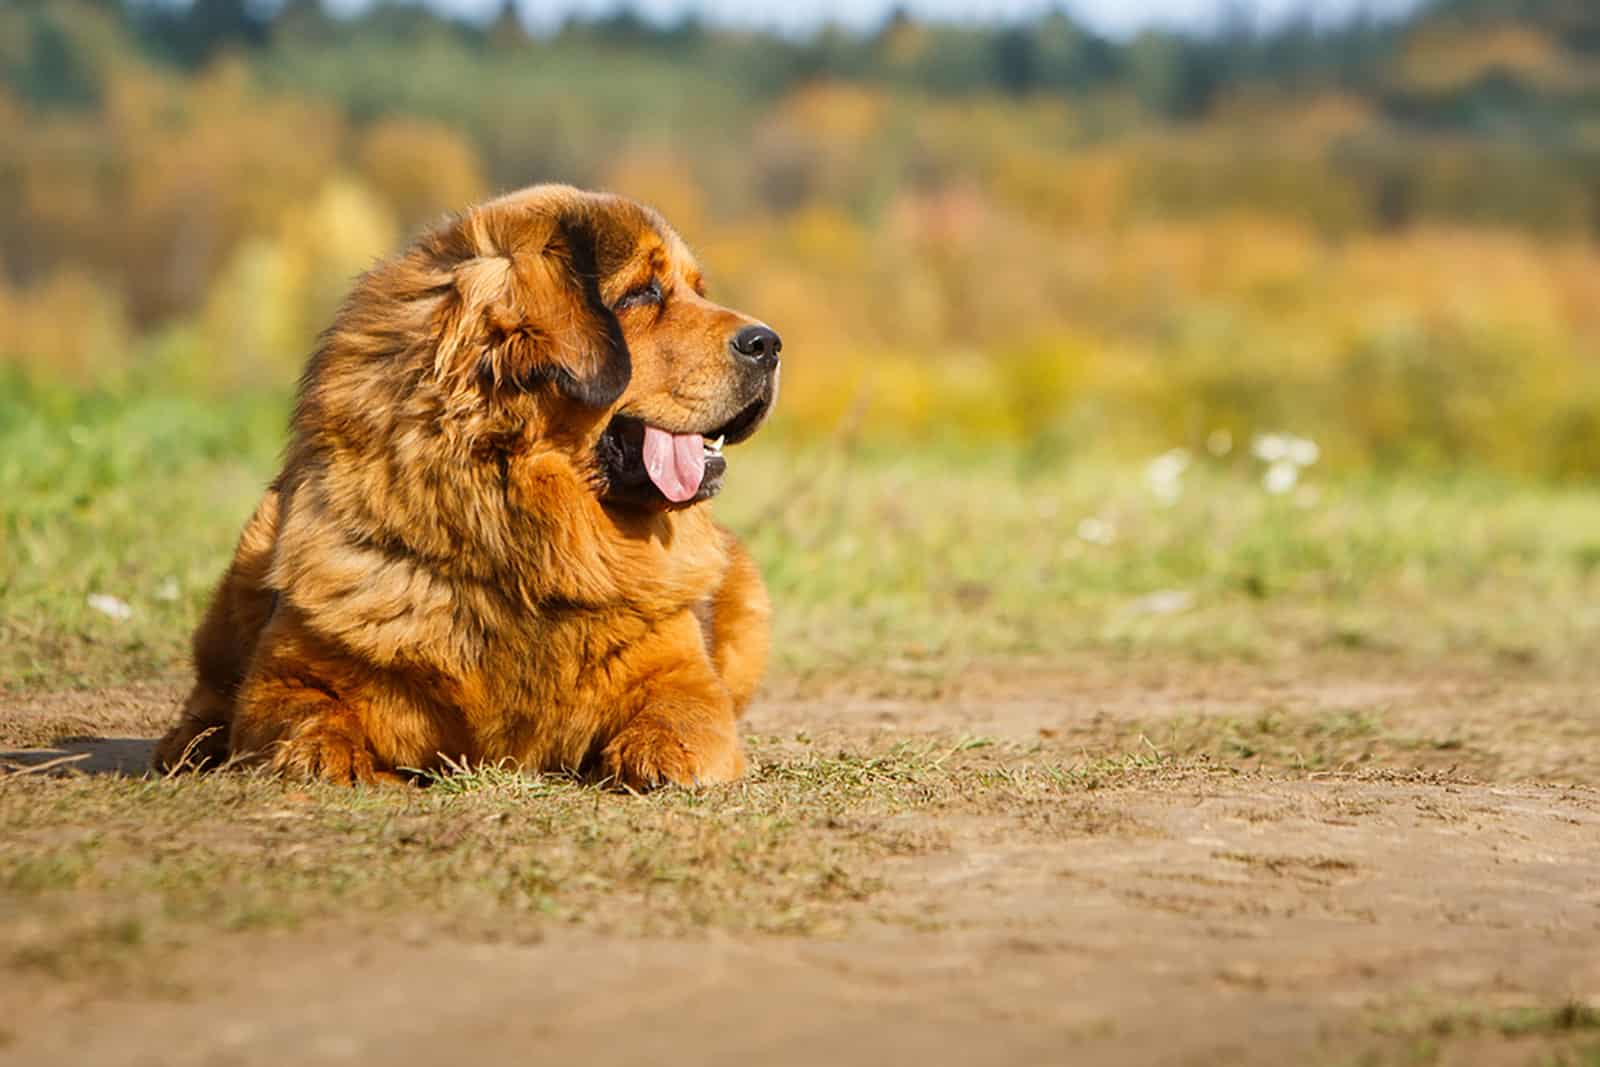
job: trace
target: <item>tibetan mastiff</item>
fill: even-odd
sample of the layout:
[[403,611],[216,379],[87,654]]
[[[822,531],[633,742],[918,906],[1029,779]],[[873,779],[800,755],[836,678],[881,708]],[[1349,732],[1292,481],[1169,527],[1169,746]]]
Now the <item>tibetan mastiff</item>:
[[758,570],[734,536],[714,522],[706,502],[722,489],[727,467],[722,448],[749,438],[766,419],[778,391],[781,338],[766,324],[712,302],[691,252],[659,214],[626,198],[540,185],[491,201],[443,224],[361,278],[312,356],[301,380],[284,465],[250,520],[194,639],[196,684],[154,759],[162,771],[232,762],[263,763],[286,775],[344,783],[373,782],[459,762],[574,771],[634,789],[731,781],[745,768],[735,723],[757,687],[767,655],[769,602]]

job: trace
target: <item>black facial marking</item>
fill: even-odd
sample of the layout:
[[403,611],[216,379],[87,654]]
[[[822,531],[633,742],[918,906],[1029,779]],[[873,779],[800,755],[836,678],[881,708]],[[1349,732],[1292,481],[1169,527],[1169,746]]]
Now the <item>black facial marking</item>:
[[545,383],[553,384],[562,395],[576,402],[592,408],[606,408],[614,404],[626,389],[631,377],[631,366],[625,361],[608,360],[596,375],[580,379],[565,368],[543,365],[532,368],[521,376],[517,384],[521,389],[529,391]]
[[[565,397],[590,408],[603,409],[614,405],[631,382],[631,359],[620,324],[601,296],[596,258],[597,235],[593,226],[584,220],[566,220],[560,228],[570,268],[567,283],[576,287],[589,322],[580,339],[544,336],[535,330],[522,340],[534,342],[535,351],[557,350],[575,342],[599,346],[599,351],[590,354],[596,369],[588,375],[576,375],[568,368],[549,362],[537,361],[517,372],[505,385],[528,392],[550,383]],[[481,388],[492,389],[499,384],[494,365],[486,356],[478,363],[477,374]]]

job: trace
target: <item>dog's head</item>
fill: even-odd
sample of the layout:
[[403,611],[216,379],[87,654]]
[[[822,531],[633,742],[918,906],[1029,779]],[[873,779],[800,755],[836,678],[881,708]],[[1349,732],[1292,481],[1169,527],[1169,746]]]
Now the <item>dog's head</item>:
[[700,269],[682,240],[656,212],[624,198],[558,186],[536,186],[477,207],[422,240],[418,248],[444,297],[430,330],[436,340],[433,373],[462,405],[489,411],[518,411],[538,419],[541,439],[566,450],[604,504],[658,510],[692,505],[719,492],[726,468],[722,447],[749,438],[766,418],[778,393],[780,338],[768,325],[708,300]]

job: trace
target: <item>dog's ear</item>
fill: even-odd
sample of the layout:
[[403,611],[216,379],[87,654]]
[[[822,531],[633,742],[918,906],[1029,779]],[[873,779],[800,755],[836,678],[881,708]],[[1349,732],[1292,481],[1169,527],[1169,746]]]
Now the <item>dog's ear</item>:
[[436,368],[441,375],[470,376],[478,389],[531,391],[547,383],[572,401],[596,409],[610,408],[624,392],[631,378],[631,361],[619,324],[600,296],[593,235],[586,228],[557,219],[518,219],[516,233],[495,233],[509,225],[502,220],[463,220],[475,254],[455,265],[453,313],[442,329]]

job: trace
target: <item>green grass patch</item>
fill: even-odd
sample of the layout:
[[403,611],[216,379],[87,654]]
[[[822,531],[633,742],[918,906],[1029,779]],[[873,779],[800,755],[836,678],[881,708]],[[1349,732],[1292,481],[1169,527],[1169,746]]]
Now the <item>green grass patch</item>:
[[[1295,493],[1269,494],[1253,459],[1198,460],[1179,478],[1177,495],[1153,493],[1144,465],[1092,457],[1047,457],[1020,447],[919,451],[794,444],[781,426],[733,452],[720,515],[750,542],[774,593],[776,666],[780,674],[823,678],[863,671],[892,685],[937,682],[980,660],[1055,656],[1074,651],[1272,658],[1323,649],[1377,656],[1479,655],[1510,664],[1579,662],[1600,636],[1600,493],[1592,488],[1521,485],[1476,475],[1422,480],[1370,477],[1321,482],[1314,467]],[[274,470],[286,434],[287,395],[208,397],[136,389],[91,394],[52,390],[9,377],[0,391],[0,688],[93,686],[183,669],[188,636],[247,516]],[[92,606],[90,597],[112,597],[127,610],[120,619]]]

